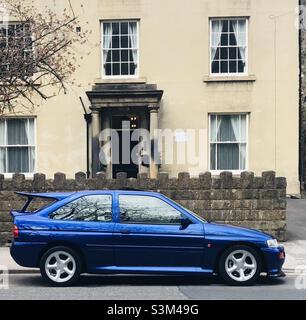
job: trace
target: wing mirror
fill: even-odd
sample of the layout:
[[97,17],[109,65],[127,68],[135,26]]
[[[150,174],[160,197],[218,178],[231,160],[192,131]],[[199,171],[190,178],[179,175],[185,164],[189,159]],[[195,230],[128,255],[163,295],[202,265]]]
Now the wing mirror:
[[181,225],[180,230],[184,230],[188,228],[189,226],[190,224],[191,226],[192,222],[190,219],[186,218],[182,218],[181,221]]

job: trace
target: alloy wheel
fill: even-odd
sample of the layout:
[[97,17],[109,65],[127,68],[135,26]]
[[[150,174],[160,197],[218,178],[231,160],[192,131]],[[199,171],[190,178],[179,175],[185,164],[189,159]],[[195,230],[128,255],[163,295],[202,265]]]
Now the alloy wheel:
[[253,254],[246,250],[237,250],[230,253],[227,258],[225,262],[225,270],[229,277],[234,280],[240,282],[245,282],[253,278],[257,271],[257,263],[255,258]]
[[63,251],[56,251],[51,253],[46,260],[45,265],[45,272],[49,279],[57,283],[64,283],[72,279],[75,274],[76,270],[76,262],[74,258],[70,253]]

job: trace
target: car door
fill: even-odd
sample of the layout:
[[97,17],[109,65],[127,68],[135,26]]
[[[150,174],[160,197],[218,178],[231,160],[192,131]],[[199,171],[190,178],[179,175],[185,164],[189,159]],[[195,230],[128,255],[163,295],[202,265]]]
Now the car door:
[[187,218],[181,210],[170,202],[159,197],[155,196],[136,194],[118,194],[118,223],[115,224],[114,237],[115,262],[117,267],[203,267],[204,251],[204,228],[201,222],[194,220],[190,220],[190,224],[184,228],[181,223],[181,218]]
[[109,266],[114,265],[113,238],[113,231],[114,227],[113,216],[113,196],[110,192],[103,194],[89,194],[78,197],[59,207],[50,214],[48,218],[53,219],[51,236],[58,241],[66,241],[74,244],[80,248],[85,256],[88,269],[93,271],[102,266]]

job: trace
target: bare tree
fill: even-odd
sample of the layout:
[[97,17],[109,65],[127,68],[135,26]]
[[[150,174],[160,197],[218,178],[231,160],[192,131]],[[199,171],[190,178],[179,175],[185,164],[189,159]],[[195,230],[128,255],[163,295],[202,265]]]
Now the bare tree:
[[0,117],[6,110],[13,111],[17,106],[34,106],[37,97],[45,100],[54,96],[57,91],[66,90],[68,81],[77,68],[77,54],[74,46],[86,44],[90,31],[81,29],[79,19],[74,13],[71,3],[67,0],[67,8],[59,13],[55,8],[45,7],[43,12],[39,11],[34,1],[14,0],[0,0],[0,11],[2,15],[0,23]]

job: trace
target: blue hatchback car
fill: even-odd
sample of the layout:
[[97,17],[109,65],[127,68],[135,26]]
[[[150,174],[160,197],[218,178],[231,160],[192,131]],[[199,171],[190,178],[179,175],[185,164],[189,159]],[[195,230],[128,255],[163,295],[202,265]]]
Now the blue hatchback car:
[[[209,223],[180,205],[160,194],[140,191],[86,191],[73,193],[19,194],[28,198],[22,211],[11,211],[14,218],[14,239],[11,249],[11,255],[18,264],[24,267],[39,268],[44,279],[53,286],[68,286],[74,283],[82,273],[95,274],[136,274],[134,273],[197,275],[219,275],[228,283],[234,285],[249,285],[254,283],[262,272],[272,276],[280,276],[285,258],[284,248],[279,246],[276,239],[259,231],[225,225]],[[30,203],[37,198],[51,200],[49,204],[34,213],[29,211]]]

